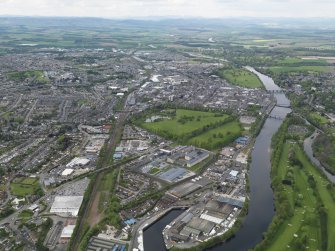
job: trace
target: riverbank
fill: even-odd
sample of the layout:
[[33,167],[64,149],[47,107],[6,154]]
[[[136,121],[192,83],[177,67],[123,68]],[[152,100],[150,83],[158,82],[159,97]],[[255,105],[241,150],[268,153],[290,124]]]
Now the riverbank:
[[267,250],[271,251],[284,250],[334,250],[334,230],[332,226],[335,221],[335,187],[328,182],[326,177],[321,172],[321,170],[311,164],[307,156],[303,150],[303,146],[287,135],[288,121],[285,121],[273,139],[272,169],[271,173],[272,181],[272,185],[275,195],[275,200],[276,214],[268,230],[264,235],[264,239],[254,250]]
[[319,134],[320,133],[316,130],[312,135],[304,140],[304,150],[312,163],[320,169],[332,183],[335,183],[335,175],[333,175],[327,171],[325,167],[322,165],[318,159],[314,157],[313,150],[312,146],[315,139]]

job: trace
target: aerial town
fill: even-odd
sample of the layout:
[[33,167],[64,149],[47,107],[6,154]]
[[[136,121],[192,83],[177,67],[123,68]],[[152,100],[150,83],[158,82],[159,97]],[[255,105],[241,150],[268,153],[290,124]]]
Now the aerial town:
[[[259,187],[253,188],[256,179],[268,180],[268,187],[273,195],[269,171],[275,164],[274,155],[270,155],[271,137],[264,141],[263,130],[276,130],[267,133],[271,136],[286,126],[287,157],[284,162],[303,166],[305,160],[292,160],[296,155],[301,158],[298,146],[310,147],[325,169],[326,176],[316,183],[329,184],[328,192],[334,190],[334,160],[328,159],[324,152],[333,153],[332,140],[335,134],[334,77],[334,59],[322,59],[321,65],[332,71],[271,75],[271,69],[279,66],[261,67],[256,59],[254,69],[231,61],[228,54],[219,58],[214,56],[224,52],[215,45],[220,38],[211,38],[205,41],[209,49],[188,47],[181,49],[162,47],[158,39],[148,45],[126,48],[119,46],[74,47],[22,44],[9,52],[0,54],[0,250],[58,251],[67,250],[100,251],[203,250],[222,243],[238,232],[245,218],[253,214],[253,203],[260,203],[253,194]],[[296,171],[288,169],[280,185],[289,190]],[[297,247],[298,232],[305,227],[302,222],[287,246]],[[263,78],[272,75],[277,88],[269,87]],[[251,170],[268,166],[268,175],[256,174]],[[320,243],[316,240],[312,250],[334,250],[317,248]],[[333,221],[331,205],[328,209],[328,220]],[[268,199],[274,212],[273,199],[272,194]],[[257,161],[256,152],[259,159],[264,155],[267,162]],[[149,231],[156,232],[158,245]],[[265,226],[264,233],[272,219],[273,213]],[[274,185],[274,198],[278,199]],[[282,60],[299,60],[293,57]],[[159,39],[165,42],[163,33]],[[180,32],[172,38],[180,37]],[[265,148],[257,153],[259,147]]]

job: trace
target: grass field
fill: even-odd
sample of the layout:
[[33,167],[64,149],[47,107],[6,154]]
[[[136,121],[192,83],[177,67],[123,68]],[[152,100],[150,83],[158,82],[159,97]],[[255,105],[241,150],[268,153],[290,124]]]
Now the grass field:
[[10,185],[11,194],[14,194],[12,195],[23,197],[27,195],[33,195],[39,192],[40,188],[38,180],[38,178],[27,178],[21,177],[23,178],[15,178],[15,179]]
[[208,131],[198,136],[194,137],[188,141],[188,144],[201,146],[203,145],[207,148],[213,149],[218,148],[216,147],[223,144],[225,140],[228,144],[230,142],[229,141],[233,140],[238,137],[241,133],[241,129],[240,125],[237,120],[216,128]]
[[[286,220],[280,226],[275,236],[272,240],[270,245],[266,250],[272,251],[283,250],[335,250],[335,230],[333,227],[335,220],[335,203],[334,198],[327,186],[328,182],[310,162],[304,154],[303,151],[299,145],[286,143],[284,144],[280,162],[277,173],[282,180],[290,178],[293,182],[292,185],[285,185],[284,193],[290,205],[294,210],[293,216]],[[326,226],[321,226],[319,211],[320,201],[324,206],[328,213]],[[302,165],[301,168],[292,164],[289,160],[289,155],[293,152]],[[327,249],[322,249],[322,238],[327,238]],[[309,180],[312,176],[316,182],[314,188]],[[321,227],[326,228],[326,232],[321,231]],[[323,236],[325,232],[327,236]]]
[[38,82],[45,83],[48,81],[45,77],[43,71],[37,70],[33,70],[35,71],[23,71],[19,72],[19,71],[7,73],[8,78],[15,81],[23,81],[28,78],[31,78]]
[[30,218],[35,214],[30,210],[24,210],[19,213],[19,218],[31,219]]
[[325,60],[323,59],[304,59],[292,57],[287,57],[284,59],[278,60],[276,63],[276,65],[285,66],[295,66],[308,65],[327,66],[330,64]]
[[329,122],[329,120],[325,117],[316,112],[310,112],[309,115],[311,118],[313,120],[322,126],[328,124]]
[[[209,149],[215,149],[224,144],[228,144],[241,134],[241,128],[239,122],[235,119],[234,119],[229,115],[221,113],[198,111],[181,109],[177,109],[175,114],[166,115],[165,111],[161,112],[162,113],[151,114],[147,116],[139,122],[140,126],[163,137],[174,140],[182,144],[190,144]],[[159,115],[164,118],[157,121],[148,123],[144,122],[146,118],[149,118],[154,115]]]
[[332,72],[333,70],[333,68],[328,66],[315,66],[307,65],[305,66],[279,66],[269,67],[270,70],[274,73],[280,73],[299,72],[309,72],[307,71],[316,72]]
[[[210,112],[198,111],[189,110],[181,109],[177,109],[175,117],[168,119],[163,119],[165,120],[149,123],[142,123],[142,126],[146,129],[157,133],[162,132],[168,132],[173,135],[180,136],[191,132],[195,130],[200,129],[204,126],[209,125],[207,124],[218,122],[227,119],[229,115]],[[180,120],[186,117],[190,118],[183,124]]]
[[248,71],[249,70],[234,68],[228,68],[230,69],[224,69],[220,70],[217,74],[221,77],[225,79],[230,83],[234,85],[236,85],[248,88],[263,88],[263,84],[262,83],[256,75]]

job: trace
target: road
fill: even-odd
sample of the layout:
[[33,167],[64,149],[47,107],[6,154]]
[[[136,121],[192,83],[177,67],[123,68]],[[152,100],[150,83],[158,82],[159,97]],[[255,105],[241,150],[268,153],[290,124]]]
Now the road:
[[36,99],[33,104],[31,108],[27,114],[24,121],[23,125],[26,125],[30,120],[31,115],[35,108],[38,101],[38,99]]
[[0,117],[9,112],[13,110],[19,105],[22,100],[22,96],[24,95],[20,95],[18,99],[14,105],[9,108],[6,112],[0,113]]

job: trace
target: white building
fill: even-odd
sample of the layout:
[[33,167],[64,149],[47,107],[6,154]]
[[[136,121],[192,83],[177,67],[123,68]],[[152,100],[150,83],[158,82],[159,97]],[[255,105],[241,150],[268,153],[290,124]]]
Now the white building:
[[76,166],[83,166],[87,165],[90,161],[89,159],[85,158],[79,158],[77,157],[73,159],[65,166],[68,168],[72,168]]
[[74,169],[70,169],[68,168],[64,170],[61,174],[63,176],[67,176],[71,175],[74,171]]
[[83,200],[83,196],[56,196],[54,202],[51,207],[50,212],[51,213],[60,214],[58,215],[65,216],[77,216],[81,205]]

